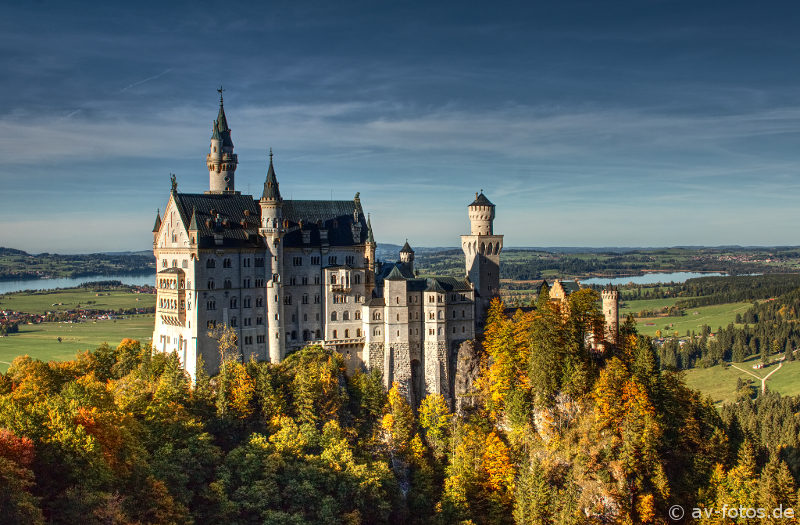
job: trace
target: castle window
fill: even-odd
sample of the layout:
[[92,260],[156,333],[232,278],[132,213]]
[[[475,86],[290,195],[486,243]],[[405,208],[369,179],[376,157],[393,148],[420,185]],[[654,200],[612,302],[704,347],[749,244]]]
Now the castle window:
[[308,277],[302,277],[302,284],[304,285],[308,285]]
[[415,319],[419,319],[419,312],[416,312],[415,315]]
[[363,301],[363,297],[359,294],[356,294],[355,297],[355,302],[358,303],[362,302]]
[[443,313],[444,312],[440,311],[438,313],[438,319],[443,319],[444,317]]
[[453,330],[452,330],[455,335],[456,332],[456,327],[453,327]]
[[430,330],[429,328],[429,335],[435,335],[435,329],[431,328]]
[[333,330],[333,339],[337,339],[338,335],[337,334],[337,330]]
[[413,313],[409,312],[409,320],[412,320],[413,318]]
[[399,297],[396,297],[396,304],[399,304]]
[[344,334],[344,338],[347,339],[349,338],[349,329],[346,329]]
[[245,278],[243,281],[243,287],[246,288],[250,288],[251,286],[251,279],[249,278]]
[[438,330],[438,335],[442,335],[443,328],[442,330],[441,326]]
[[264,280],[262,279],[255,279],[255,287],[258,288],[263,288],[264,286]]
[[337,256],[329,256],[328,259],[328,264],[331,265],[337,265]]
[[429,296],[429,303],[433,303],[435,300],[433,295]]
[[465,318],[465,310],[462,310],[462,318]]
[[302,266],[302,260],[303,262],[302,256],[296,256],[298,257],[293,257],[293,266]]
[[237,307],[237,300],[236,298],[232,298],[230,301],[230,308],[232,309],[236,309]]
[[320,302],[320,294],[315,294],[314,302],[315,304],[319,304]]
[[357,320],[361,320],[361,313],[360,311],[356,311],[354,315],[354,319]]
[[207,310],[215,310],[215,300],[213,299],[211,299],[207,301]]
[[354,256],[346,256],[346,264],[349,265],[353,265],[354,263]]
[[319,276],[315,276],[314,280],[314,284],[317,285],[321,284],[320,283],[320,278]]
[[380,335],[380,330],[376,328],[373,332],[373,335],[376,336]]
[[291,277],[289,283],[289,285],[293,285],[292,286],[296,285],[296,277]]
[[230,279],[225,279],[224,283],[224,287],[225,289],[229,289],[232,288],[232,284]]
[[279,274],[273,274],[272,278],[273,282],[277,283],[279,280]]
[[361,284],[361,278],[360,274],[356,273],[354,276],[354,284]]
[[258,344],[262,344],[265,343],[265,336],[263,335],[258,335],[257,338],[257,342]]
[[330,318],[331,316],[331,321],[337,321],[337,312],[333,311],[335,312],[332,312]]
[[259,325],[263,325],[263,317],[260,317],[260,316],[256,318],[256,324]]
[[312,256],[311,259],[311,265],[320,265],[320,257],[318,256]]
[[216,326],[216,321],[210,320],[208,321],[207,322],[207,329],[214,329]]
[[452,314],[453,314],[452,317],[455,318],[456,318],[456,311],[453,311]]
[[315,337],[317,340],[321,339],[321,331],[318,329],[317,328],[315,335]]
[[209,279],[208,282],[208,289],[213,289],[215,288],[215,284],[213,279]]
[[466,327],[462,326],[462,333],[466,332],[465,331],[465,328]]
[[287,305],[291,305],[292,303],[292,299],[290,294],[286,294],[284,297],[284,304]]
[[361,337],[361,329],[356,329],[356,338]]
[[419,329],[415,329],[415,335],[419,335]]
[[263,298],[261,297],[257,297],[256,300],[256,306],[259,307],[263,307]]
[[263,267],[264,265],[264,258],[255,258],[255,266],[258,267]]
[[308,314],[303,314],[303,321],[306,322],[308,321]]
[[279,339],[279,332],[276,332],[275,334],[275,338],[278,339]]
[[342,320],[345,321],[349,321],[349,313],[348,311],[344,311],[342,315]]
[[162,261],[162,266],[163,268],[167,268],[168,266],[167,261],[168,260],[164,259]]
[[291,316],[291,322],[294,323],[296,322],[296,314],[293,313]]
[[277,294],[273,297],[275,297],[275,302],[278,302],[279,300],[278,296],[279,297]]
[[315,315],[315,320],[318,321],[320,320],[320,314],[317,312]]
[[245,336],[244,341],[245,339],[244,343],[245,345],[249,345],[252,344],[252,336]]
[[243,318],[244,326],[251,326],[252,324],[252,318]]
[[209,268],[215,268],[216,266],[215,261],[216,260],[211,258],[206,261],[206,267]]
[[250,267],[251,265],[251,259],[248,257],[243,260],[243,266],[246,267]]
[[398,314],[400,313],[396,314],[396,320],[399,321],[400,319],[400,314]]
[[334,274],[332,274],[330,280],[330,284],[334,284],[333,285],[337,284],[337,276]]
[[453,302],[457,301],[457,295],[455,294],[452,295],[452,300]]
[[223,262],[223,268],[230,268],[232,267],[232,263],[230,258],[225,258]]
[[232,327],[236,327],[238,326],[238,322],[236,317],[233,317],[230,322],[230,326]]
[[429,312],[429,319],[435,319],[435,317],[434,312]]
[[409,329],[409,335],[412,335],[413,330],[410,328]]
[[182,263],[182,267],[184,268],[188,268],[188,260],[183,260]]
[[309,299],[308,294],[303,294],[301,300],[302,304],[307,304],[309,303]]
[[173,268],[177,268],[177,261],[178,260],[174,259],[172,261],[172,266]]

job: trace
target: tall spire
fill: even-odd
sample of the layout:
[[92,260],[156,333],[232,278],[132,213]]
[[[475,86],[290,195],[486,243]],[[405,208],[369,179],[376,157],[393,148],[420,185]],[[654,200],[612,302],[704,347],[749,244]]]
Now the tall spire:
[[198,229],[196,214],[196,207],[193,207],[193,211],[190,223],[188,230],[193,231],[199,230]]
[[217,90],[220,94],[220,107],[218,115],[217,124],[219,128],[220,132],[225,132],[229,130],[224,110],[223,99],[222,92],[225,90],[221,87]]
[[375,243],[375,241],[372,228],[369,214],[368,213],[367,228],[368,232],[367,233],[367,237],[366,242],[369,243]]
[[279,190],[279,186],[274,169],[272,157],[273,157],[272,150],[270,147],[270,163],[266,180],[264,185],[264,189],[262,195],[262,200],[281,201],[281,196]]
[[160,229],[162,223],[160,215],[160,208],[157,212],[157,214],[155,224],[153,231],[153,233],[158,233]]

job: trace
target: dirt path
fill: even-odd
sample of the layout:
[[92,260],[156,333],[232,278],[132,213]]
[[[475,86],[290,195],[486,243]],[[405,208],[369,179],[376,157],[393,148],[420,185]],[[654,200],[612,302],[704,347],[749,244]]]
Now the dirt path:
[[760,380],[762,384],[762,394],[766,392],[766,382],[770,376],[779,370],[782,366],[784,361],[780,361],[778,367],[773,370],[768,374],[762,378],[757,375],[753,373],[738,367],[732,364],[730,366],[740,371],[750,375]]

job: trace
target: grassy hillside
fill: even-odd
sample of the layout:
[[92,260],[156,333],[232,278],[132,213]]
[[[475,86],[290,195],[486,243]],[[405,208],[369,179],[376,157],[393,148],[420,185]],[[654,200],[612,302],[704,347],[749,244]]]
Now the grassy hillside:
[[33,314],[43,314],[50,311],[56,312],[75,309],[79,305],[84,308],[103,310],[114,309],[143,308],[155,306],[156,298],[155,294],[138,294],[132,293],[126,289],[118,289],[99,292],[77,288],[32,292],[18,292],[0,296],[0,310],[7,310],[18,311]]

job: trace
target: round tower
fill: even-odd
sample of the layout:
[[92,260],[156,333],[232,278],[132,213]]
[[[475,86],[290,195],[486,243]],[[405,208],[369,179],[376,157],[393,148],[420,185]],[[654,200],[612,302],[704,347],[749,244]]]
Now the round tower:
[[235,191],[234,177],[238,161],[237,155],[233,153],[234,146],[231,139],[231,130],[228,126],[224,110],[222,94],[222,90],[220,87],[220,107],[217,120],[214,121],[210,146],[210,151],[207,157],[207,167],[209,171],[210,193],[230,193]]
[[267,249],[266,284],[267,306],[267,337],[270,362],[275,363],[281,362],[285,355],[285,341],[282,334],[283,302],[282,277],[283,269],[283,259],[282,238],[285,232],[282,215],[282,200],[272,161],[272,153],[270,149],[270,164],[262,195],[259,203],[261,210],[261,225],[260,234],[264,239]]
[[469,218],[471,222],[471,235],[493,235],[493,220],[495,217],[495,207],[483,194],[482,189],[480,194],[476,193],[476,199],[469,207]]
[[413,272],[413,265],[415,254],[414,250],[410,246],[407,239],[399,254],[400,258],[400,262],[404,263],[408,268],[409,270]]
[[602,292],[602,306],[605,319],[606,333],[606,341],[615,346],[618,342],[619,308],[619,290],[610,286]]

